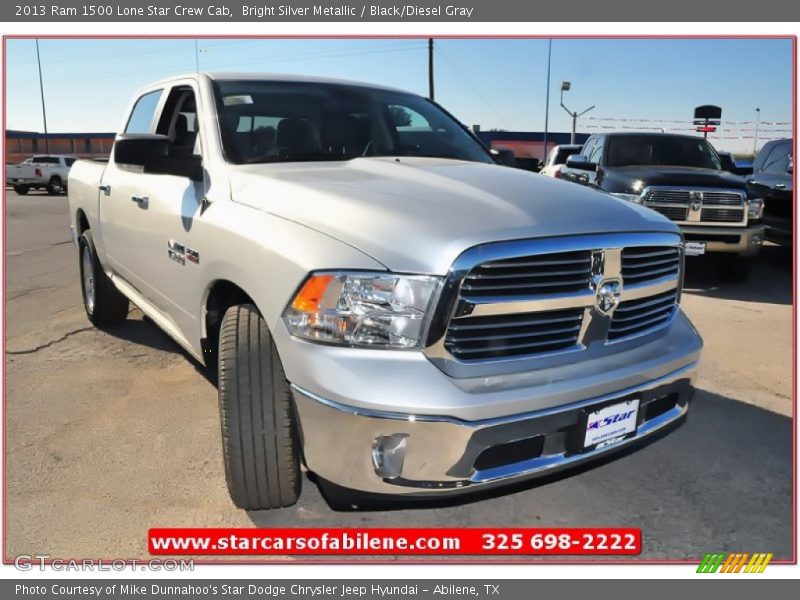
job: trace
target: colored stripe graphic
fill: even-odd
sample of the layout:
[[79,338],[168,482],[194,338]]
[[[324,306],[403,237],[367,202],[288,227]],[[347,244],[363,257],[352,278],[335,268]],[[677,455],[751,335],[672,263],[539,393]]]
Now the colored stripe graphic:
[[696,573],[724,573],[728,574],[735,573],[763,573],[773,557],[773,553],[731,553],[714,552],[705,554],[705,555],[697,569]]

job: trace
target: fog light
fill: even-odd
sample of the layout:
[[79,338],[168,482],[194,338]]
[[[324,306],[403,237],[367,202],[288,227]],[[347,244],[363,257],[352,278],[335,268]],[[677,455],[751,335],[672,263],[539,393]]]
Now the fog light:
[[372,458],[376,474],[382,478],[387,479],[394,479],[400,476],[402,472],[406,449],[406,444],[407,434],[398,433],[387,436],[379,436],[373,441],[372,448]]
[[751,244],[755,246],[759,246],[763,243],[763,239],[761,235],[753,235],[751,239]]

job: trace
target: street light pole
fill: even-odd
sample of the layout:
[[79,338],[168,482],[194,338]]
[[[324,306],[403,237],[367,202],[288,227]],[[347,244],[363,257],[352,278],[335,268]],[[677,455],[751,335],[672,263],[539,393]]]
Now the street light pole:
[[549,99],[551,64],[552,38],[548,40],[547,68],[546,85],[545,119],[545,124],[543,142],[543,156],[542,163],[544,163],[547,159],[549,124]]
[[428,68],[429,90],[429,99],[433,101],[435,99],[434,88],[434,42],[433,38],[428,38]]
[[572,129],[570,141],[571,144],[575,144],[576,127],[577,119],[595,108],[595,104],[579,113],[576,111],[570,111],[565,105],[563,101],[563,95],[565,91],[569,91],[571,87],[571,82],[567,81],[563,81],[561,85],[560,105],[572,118]]
[[50,148],[47,124],[45,101],[43,86],[43,81],[40,57],[38,37],[35,42],[40,88],[41,104],[42,109],[46,154],[50,156]]
[[753,153],[755,156],[757,147],[759,131],[760,117],[760,108],[756,108],[757,119],[756,122],[754,138],[753,149]]

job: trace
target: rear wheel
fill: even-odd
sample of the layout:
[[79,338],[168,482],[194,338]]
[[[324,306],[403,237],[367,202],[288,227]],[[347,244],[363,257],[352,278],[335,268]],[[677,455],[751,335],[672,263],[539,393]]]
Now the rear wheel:
[[47,185],[47,190],[48,194],[53,195],[57,195],[63,193],[64,189],[63,182],[59,176],[52,176],[49,181]]
[[79,239],[79,259],[82,295],[86,314],[94,326],[101,328],[112,326],[120,323],[126,319],[129,308],[129,301],[114,285],[103,270],[98,260],[90,229],[86,230]]
[[218,390],[220,409],[224,465],[229,492],[233,501],[238,507],[249,510],[268,509],[289,506],[297,501],[301,489],[300,455],[297,426],[291,401],[291,392],[279,357],[266,324],[254,305],[246,304],[231,307],[225,312],[220,329],[218,359]]
[[13,186],[14,191],[19,195],[27,195],[30,190],[30,186],[28,185],[15,185],[17,186]]
[[723,280],[731,282],[744,282],[749,278],[753,268],[754,261],[754,257],[746,257],[733,254],[720,256],[718,265],[720,276]]

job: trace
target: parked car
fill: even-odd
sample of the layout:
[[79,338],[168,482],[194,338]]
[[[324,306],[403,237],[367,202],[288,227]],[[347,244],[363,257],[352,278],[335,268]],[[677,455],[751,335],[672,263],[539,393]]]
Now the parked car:
[[792,245],[793,211],[793,139],[783,139],[767,142],[758,153],[753,165],[753,173],[747,184],[751,194],[763,197],[765,202],[764,217],[767,239],[781,244]]
[[578,182],[607,192],[619,198],[649,207],[679,224],[684,235],[686,255],[717,253],[722,276],[732,280],[745,280],[752,269],[752,259],[759,251],[764,239],[763,198],[748,192],[745,180],[723,170],[717,153],[705,139],[693,136],[658,133],[627,133],[592,134],[579,154],[570,157],[567,162],[568,175]]
[[49,194],[58,194],[66,192],[69,172],[76,158],[71,156],[53,155],[42,155],[29,158],[18,165],[12,165],[6,166],[6,183],[11,185],[17,194],[25,195],[32,189],[46,189]]
[[724,152],[717,151],[722,169],[723,170],[739,176],[746,176],[752,174],[752,166],[738,164],[732,153],[723,151]]
[[78,160],[69,177],[71,228],[78,251],[83,301],[88,319],[99,328],[123,323],[131,301],[217,376],[226,478],[232,499],[241,508],[262,509],[291,505],[300,494],[302,462],[330,492],[333,484],[361,492],[430,497],[467,492],[531,478],[599,458],[681,422],[692,396],[691,380],[703,342],[679,306],[684,252],[678,227],[657,213],[597,192],[496,164],[482,144],[437,105],[411,93],[363,84],[288,76],[198,74],[155,83],[137,92],[107,165]]
[[570,155],[579,153],[582,147],[581,145],[561,144],[553,147],[550,152],[544,165],[540,170],[540,174],[556,178],[562,178],[565,165],[567,159]]

